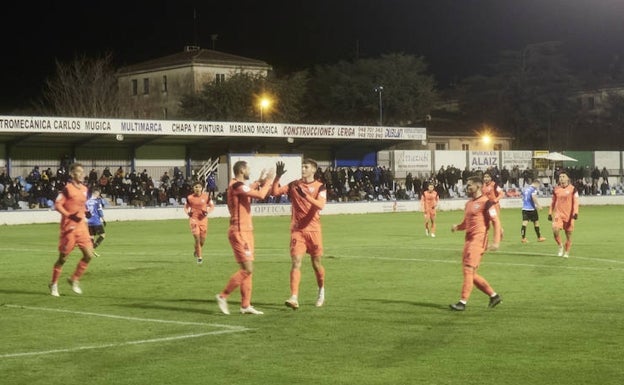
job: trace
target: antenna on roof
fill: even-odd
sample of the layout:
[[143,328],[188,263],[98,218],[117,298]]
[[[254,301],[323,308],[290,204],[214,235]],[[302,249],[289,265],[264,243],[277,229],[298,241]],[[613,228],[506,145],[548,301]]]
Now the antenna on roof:
[[194,36],[194,45],[197,46],[198,46],[198,28],[197,15],[197,11],[195,7],[193,10],[193,22],[194,32],[193,30]]
[[218,34],[212,34],[211,36],[212,46],[212,50],[215,50],[216,48],[216,43],[218,36]]

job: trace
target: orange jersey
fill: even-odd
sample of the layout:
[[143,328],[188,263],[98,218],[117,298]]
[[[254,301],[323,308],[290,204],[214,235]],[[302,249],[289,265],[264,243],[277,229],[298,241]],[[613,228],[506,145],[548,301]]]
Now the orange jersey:
[[435,210],[439,202],[439,195],[435,190],[431,191],[427,190],[423,192],[421,199],[421,210],[425,213],[435,213]]
[[229,184],[227,191],[227,203],[230,216],[230,227],[238,231],[252,231],[253,229],[251,210],[251,202],[252,198],[260,199],[264,199],[271,184],[267,183],[261,188],[256,190],[257,184],[249,186],[242,182],[232,178]]
[[184,209],[187,214],[190,212],[190,216],[191,220],[202,221],[207,221],[207,214],[214,209],[214,204],[209,197],[207,193],[203,193],[198,196],[191,194],[187,196],[185,205]]
[[[60,225],[62,231],[66,231],[84,227],[85,232],[89,230],[85,218],[87,195],[88,190],[83,184],[75,184],[69,181],[57,197],[54,206],[57,211],[62,214]],[[68,217],[74,215],[81,220],[77,222]]]
[[556,186],[553,192],[552,201],[551,205],[549,209],[549,214],[553,216],[553,221],[560,220],[564,222],[570,222],[573,218],[573,214],[578,214],[579,208],[579,197],[578,192],[573,185],[569,184],[567,187]]
[[490,182],[486,184],[484,183],[482,187],[482,194],[488,197],[489,200],[495,202],[495,203],[499,203],[500,199],[504,196],[503,190],[493,181]]
[[497,211],[494,207],[495,203],[489,200],[484,194],[479,197],[468,201],[465,206],[465,213],[463,221],[457,226],[457,230],[466,230],[465,241],[474,245],[480,245],[484,251],[487,245],[487,235],[490,223],[494,223],[494,243],[499,243],[501,235],[500,232],[500,226]]
[[[308,183],[302,180],[292,182],[287,185],[279,187],[275,182],[272,192],[272,196],[278,196],[287,193],[289,198],[292,203],[291,218],[291,231],[300,231],[321,232],[320,213],[326,202],[326,189],[325,184],[317,180]],[[306,193],[306,197],[301,196],[296,190],[298,186]]]

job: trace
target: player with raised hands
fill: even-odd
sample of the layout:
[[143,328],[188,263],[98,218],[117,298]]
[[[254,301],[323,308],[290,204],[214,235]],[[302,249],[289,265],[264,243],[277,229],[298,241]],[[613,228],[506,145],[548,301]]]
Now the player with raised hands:
[[276,177],[273,183],[272,196],[279,196],[283,194],[287,194],[292,204],[290,229],[291,233],[290,246],[291,263],[290,276],[290,288],[291,296],[285,301],[285,305],[295,310],[299,308],[299,289],[301,278],[301,267],[303,258],[307,252],[310,256],[318,287],[317,298],[315,303],[317,307],[323,306],[325,299],[325,270],[322,264],[323,247],[320,216],[320,211],[324,208],[326,201],[326,189],[324,183],[315,179],[315,175],[318,167],[316,160],[307,158],[302,161],[301,172],[302,177],[283,186],[279,186],[279,178],[286,173],[284,162],[276,162]]

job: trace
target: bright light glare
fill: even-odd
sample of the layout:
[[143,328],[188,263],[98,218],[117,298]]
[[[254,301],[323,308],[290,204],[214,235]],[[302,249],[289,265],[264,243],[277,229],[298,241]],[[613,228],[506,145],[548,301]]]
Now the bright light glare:
[[483,134],[482,140],[484,144],[488,144],[491,143],[491,139],[492,140],[490,135],[485,134],[484,136]]
[[271,100],[267,98],[262,98],[260,101],[260,107],[264,109],[265,109],[271,105]]

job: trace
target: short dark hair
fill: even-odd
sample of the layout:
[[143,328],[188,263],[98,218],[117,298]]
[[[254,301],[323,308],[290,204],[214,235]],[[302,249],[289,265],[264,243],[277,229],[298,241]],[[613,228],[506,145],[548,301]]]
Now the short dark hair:
[[69,170],[72,171],[73,171],[78,167],[84,168],[82,167],[84,166],[80,163],[76,162],[74,163],[73,163],[69,166]]
[[477,176],[472,176],[467,178],[467,182],[477,183],[478,184],[483,185],[483,179],[481,177]]
[[192,185],[192,187],[196,187],[194,186],[199,185],[203,188],[204,187],[202,182],[198,181],[195,181]]
[[236,175],[244,168],[247,166],[247,162],[245,161],[240,160],[236,162],[235,163],[233,166],[233,173]]
[[308,164],[312,165],[315,169],[318,169],[318,165],[316,161],[314,159],[310,158],[305,158],[304,160],[303,158],[302,164]]

